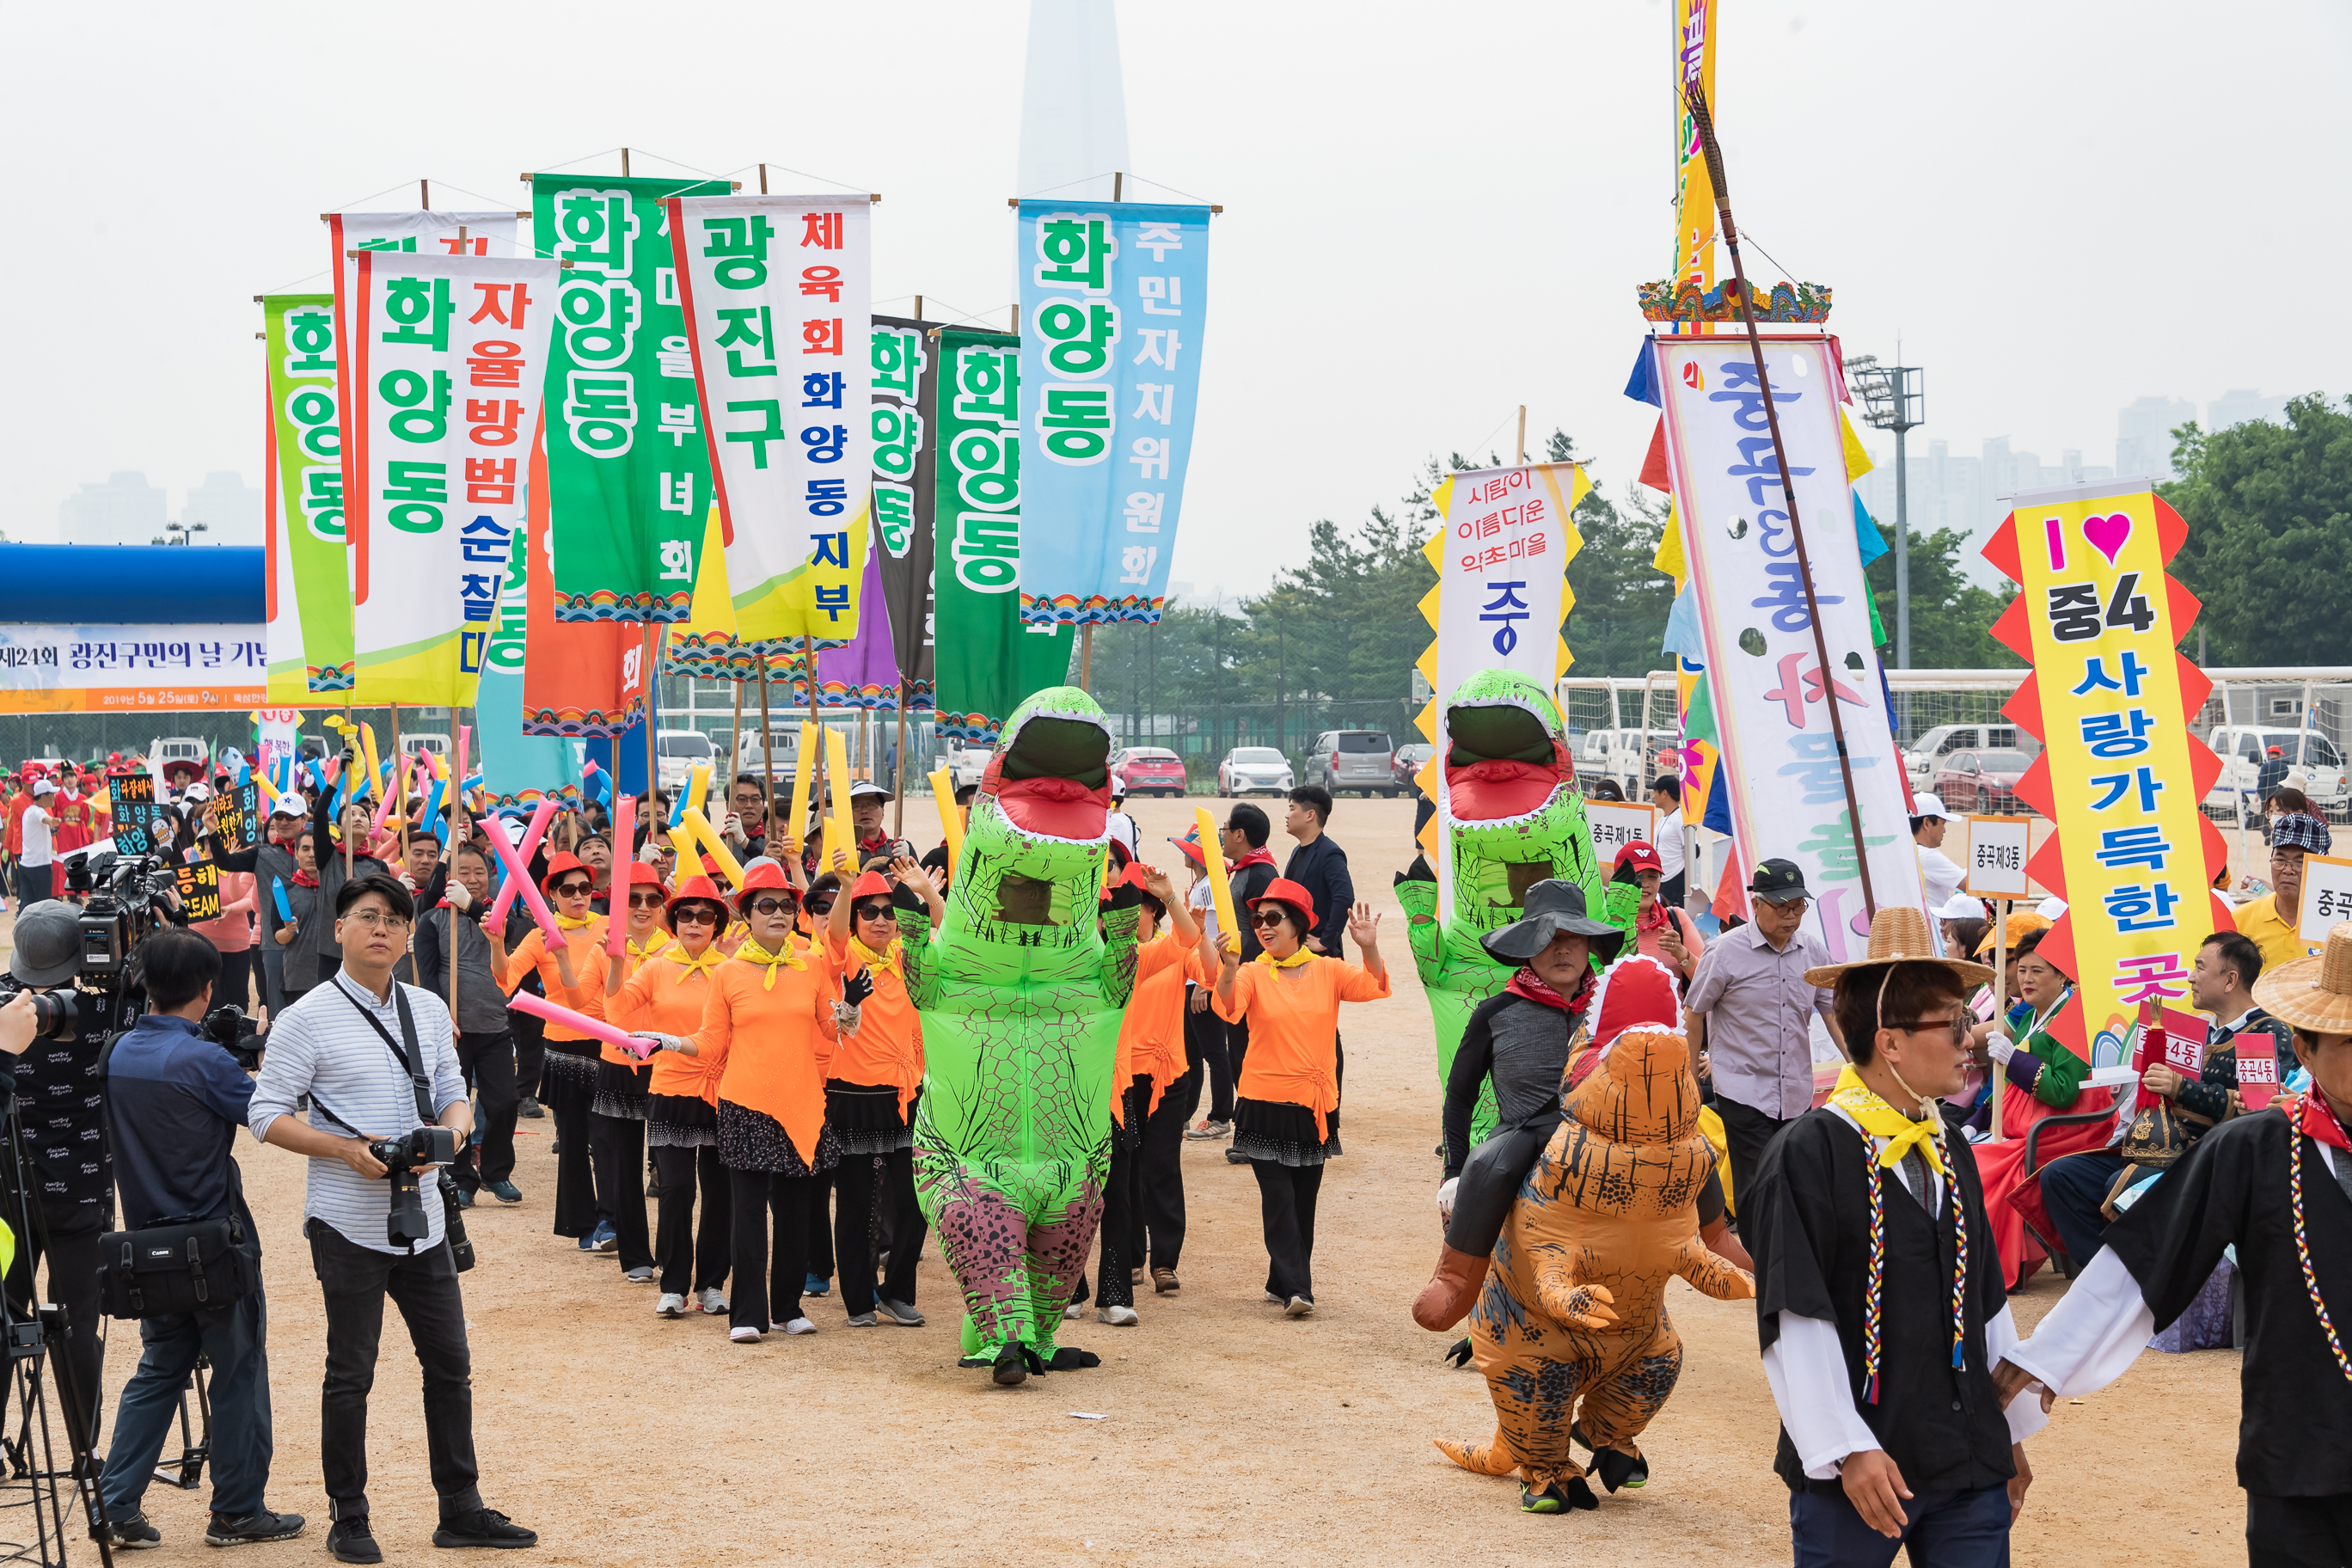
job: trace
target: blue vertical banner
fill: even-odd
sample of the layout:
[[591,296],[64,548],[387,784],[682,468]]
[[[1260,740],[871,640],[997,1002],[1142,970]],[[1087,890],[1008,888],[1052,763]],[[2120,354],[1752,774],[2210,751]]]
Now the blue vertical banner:
[[1209,206],[1126,203],[1091,204],[1077,211],[1067,201],[1022,200],[1017,212],[1024,464],[1020,582],[1020,619],[1031,625],[1157,622],[1163,608],[1192,439],[1205,319]]

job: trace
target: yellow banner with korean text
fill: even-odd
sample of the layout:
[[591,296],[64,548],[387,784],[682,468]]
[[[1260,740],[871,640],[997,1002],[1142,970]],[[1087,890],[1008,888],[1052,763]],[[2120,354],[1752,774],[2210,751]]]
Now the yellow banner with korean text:
[[2142,1004],[2177,1005],[2189,995],[2190,959],[2210,932],[2233,927],[2210,880],[2227,862],[2226,844],[2199,805],[2219,773],[2221,763],[2191,729],[2212,684],[2177,647],[2193,625],[2200,603],[2164,570],[2185,539],[2186,522],[2148,489],[2096,482],[2021,495],[1983,553],[2021,589],[1991,631],[2034,669],[2003,710],[2045,746],[2016,787],[2017,796],[2056,826],[2029,869],[2069,906],[2042,949],[2079,987],[2052,1032],[2084,1061],[2106,1066],[2122,1058]]

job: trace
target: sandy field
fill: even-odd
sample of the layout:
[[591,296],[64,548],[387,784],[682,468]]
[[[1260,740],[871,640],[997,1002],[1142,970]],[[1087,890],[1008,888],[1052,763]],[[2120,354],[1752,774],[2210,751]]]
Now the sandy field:
[[[655,1319],[655,1287],[625,1284],[614,1263],[550,1234],[552,1121],[522,1122],[520,1208],[478,1207],[468,1218],[481,1263],[464,1281],[475,1358],[476,1435],[487,1501],[541,1533],[538,1562],[572,1563],[1512,1563],[1578,1554],[1624,1565],[1787,1562],[1786,1493],[1769,1468],[1777,1425],[1747,1303],[1717,1303],[1673,1286],[1686,1360],[1679,1389],[1645,1436],[1651,1484],[1562,1518],[1520,1515],[1514,1481],[1462,1473],[1431,1446],[1435,1435],[1483,1439],[1494,1426],[1482,1379],[1440,1361],[1446,1339],[1414,1327],[1407,1307],[1435,1260],[1438,1103],[1429,1021],[1389,887],[1411,857],[1409,802],[1347,798],[1331,825],[1381,923],[1397,994],[1348,1015],[1347,1150],[1322,1189],[1314,1318],[1290,1322],[1261,1298],[1264,1264],[1255,1182],[1212,1143],[1185,1149],[1190,1230],[1177,1297],[1143,1296],[1138,1328],[1073,1322],[1066,1341],[1102,1353],[1104,1365],[1004,1390],[954,1364],[959,1306],[934,1242],[920,1272],[926,1328],[850,1330],[836,1293],[811,1305],[817,1335],[730,1346],[723,1318]],[[2115,1561],[2124,1541],[2144,1566],[2235,1560],[2243,1507],[2233,1480],[2238,1356],[2147,1354],[2114,1390],[2059,1409],[2031,1451],[2038,1479],[2014,1541],[2021,1563]],[[301,1542],[245,1549],[250,1561],[322,1559],[325,1507],[316,1454],[323,1323],[299,1229],[303,1162],[241,1140],[238,1153],[264,1239],[277,1442],[270,1503],[313,1519]],[[417,1386],[397,1325],[389,1322],[373,1409],[374,1530],[390,1563],[425,1561],[436,1513],[426,1474]],[[142,1564],[199,1561],[206,1496],[156,1486],[146,1508],[167,1539]],[[1150,858],[1172,868],[1192,801],[1137,804]],[[107,1369],[110,1401],[136,1359],[133,1326],[115,1324]],[[2063,1290],[2045,1270],[2013,1302],[2028,1330]],[[910,837],[936,842],[936,816],[920,800],[906,815]]]

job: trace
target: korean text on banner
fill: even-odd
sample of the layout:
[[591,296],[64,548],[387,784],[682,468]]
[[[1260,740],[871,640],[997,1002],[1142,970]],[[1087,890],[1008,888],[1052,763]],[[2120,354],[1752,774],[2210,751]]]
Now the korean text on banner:
[[[1924,892],[1870,620],[1844,461],[1841,419],[1827,340],[1818,336],[1766,337],[1763,349],[1799,514],[1809,522],[1806,541],[1832,669],[1821,669],[1773,443],[1750,350],[1745,342],[1673,337],[1653,339],[1656,382],[1664,396],[1667,455],[1702,634],[1724,778],[1743,866],[1779,857],[1798,864],[1815,900],[1809,921],[1835,962],[1860,952],[1870,924],[1860,881],[1865,854],[1878,906],[1920,906]],[[1858,850],[1826,701],[1838,702],[1862,821]]]
[[0,625],[0,713],[112,711],[170,708],[236,709],[257,707],[267,698],[264,626],[113,625],[95,626]]
[[1716,23],[1721,0],[1673,0],[1675,21],[1673,100],[1679,131],[1676,243],[1673,278],[1677,288],[1693,283],[1703,292],[1713,285],[1716,215],[1713,186],[1694,117],[1686,105],[1688,89],[1699,89],[1712,118],[1719,119],[1715,93]]
[[1024,626],[1016,605],[1023,549],[1023,445],[1020,425],[1020,339],[1008,335],[947,328],[936,341],[940,364],[935,562],[936,639],[948,655],[937,666],[937,724],[942,736],[992,744],[1003,722],[1026,696],[1066,679],[1073,637],[1068,626]]
[[871,436],[870,199],[864,196],[744,195],[668,201],[667,223],[702,419],[712,438],[718,498],[739,639],[759,643],[813,637],[838,643],[856,636],[869,517]]
[[547,440],[555,533],[555,615],[562,620],[676,621],[688,618],[710,489],[710,467],[663,202],[671,196],[723,196],[729,182],[541,174],[532,176],[533,241],[541,256],[566,263],[547,384]]
[[265,506],[268,569],[267,612],[270,698],[280,704],[311,700],[314,694],[349,691],[354,679],[350,572],[343,508],[333,295],[268,295],[263,298],[267,395]]
[[1066,202],[1024,200],[1019,205],[1017,261],[1024,334],[1021,363],[1031,458],[1019,614],[1030,625],[1158,621],[1164,605],[1193,433],[1205,316],[1209,207],[1123,203],[1070,211]]
[[[646,677],[643,627],[614,621],[563,621],[553,613],[556,595],[546,474],[549,457],[543,447],[532,451],[527,524],[515,537],[524,563],[523,653],[521,661],[520,728],[524,736],[587,739],[625,735],[641,722]],[[546,774],[530,784],[544,788]]]
[[872,321],[870,369],[872,399],[873,527],[879,548],[880,578],[892,630],[892,652],[911,710],[933,707],[933,560],[938,375],[934,372],[939,355],[925,322],[877,315]]
[[2028,868],[2069,906],[2042,948],[2077,984],[2077,1002],[2053,1026],[2056,1037],[2087,1062],[2100,1033],[2126,1037],[2144,1002],[2172,1003],[2189,994],[2189,963],[2207,933],[2231,926],[2207,885],[2226,858],[2226,844],[2199,807],[2221,764],[2190,727],[2211,685],[2175,647],[2189,632],[2200,605],[2164,571],[2186,535],[2186,524],[2146,487],[2093,483],[2020,495],[1983,553],[2021,586],[1992,632],[2034,669],[2003,710],[2045,745],[2015,788],[2018,798],[2049,817],[2056,827]]
[[1968,837],[1964,887],[1970,895],[1982,900],[2021,900],[2031,896],[2029,872],[2031,816],[2002,815],[1970,815],[1966,818]]
[[532,258],[362,252],[353,303],[345,498],[353,546],[354,640],[362,697],[373,702],[472,706],[515,529],[524,517],[530,443],[537,426],[558,267]]
[[2336,923],[2352,920],[2352,859],[2306,854],[2303,863],[2302,900],[2298,922],[2298,937],[2315,952],[2324,949],[2328,931]]
[[1605,869],[1613,867],[1618,854],[1628,843],[1638,841],[1656,847],[1656,807],[1646,804],[1622,804],[1588,800],[1584,808],[1592,840],[1595,859]]

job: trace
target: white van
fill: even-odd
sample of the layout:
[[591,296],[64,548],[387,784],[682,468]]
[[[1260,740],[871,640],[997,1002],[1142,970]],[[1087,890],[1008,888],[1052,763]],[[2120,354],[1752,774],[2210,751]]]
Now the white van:
[[709,736],[698,731],[665,729],[657,731],[657,788],[673,792],[685,786],[689,781],[692,768],[707,763],[712,766],[715,782],[724,785],[724,781],[716,778],[719,758]]
[[[788,726],[772,722],[766,752],[772,753],[772,765],[775,777],[788,787],[797,759],[799,728],[797,722]],[[742,731],[737,741],[733,767],[734,774],[751,773],[762,774],[768,765],[758,730]]]
[[419,751],[428,752],[446,762],[454,759],[450,738],[446,734],[428,732],[404,732],[402,739],[403,749],[412,757]]
[[2000,722],[1987,724],[1950,724],[1936,726],[1923,732],[1902,754],[1915,791],[1927,789],[1928,778],[1942,766],[1944,759],[1956,752],[2018,751],[2032,758],[2042,751],[2042,744],[2014,723]]
[[1675,745],[1675,731],[1628,729],[1586,731],[1575,752],[1576,769],[1581,782],[1611,778],[1623,789],[1629,800],[1645,800],[1650,781],[1664,771],[1658,758]]
[[2244,793],[2249,816],[2259,814],[2261,803],[2257,795],[2261,770],[2272,747],[2280,749],[2284,764],[2306,776],[2302,786],[2315,805],[2338,811],[2349,805],[2344,757],[2337,747],[2316,731],[2217,724],[2209,731],[2208,743],[2224,763],[2204,804],[2217,807],[2229,807],[2234,794]]

